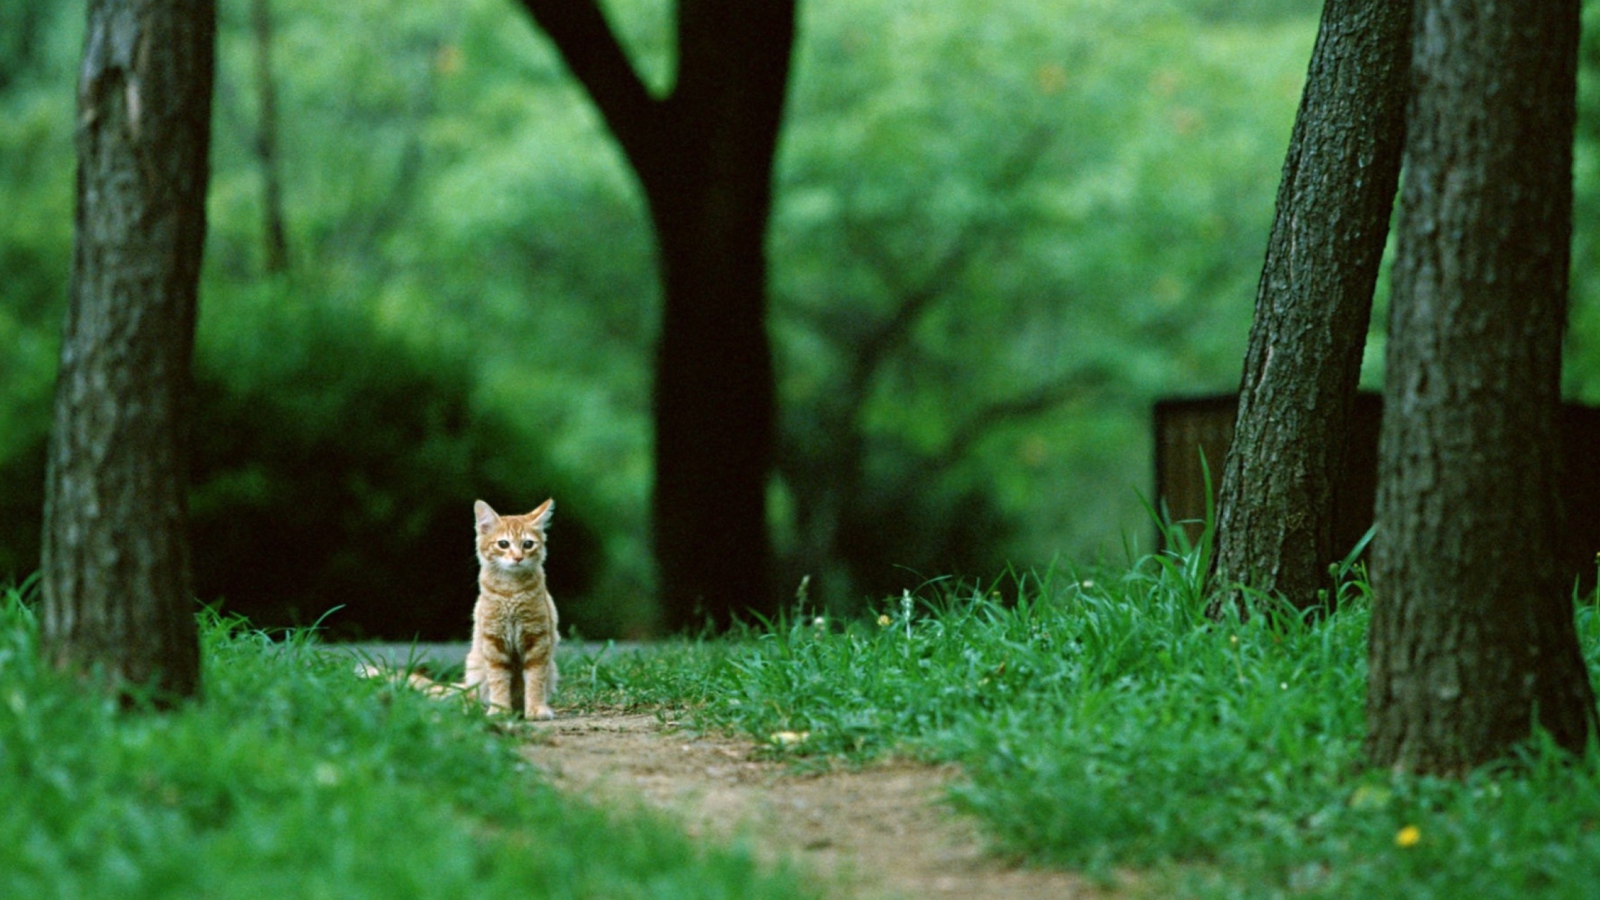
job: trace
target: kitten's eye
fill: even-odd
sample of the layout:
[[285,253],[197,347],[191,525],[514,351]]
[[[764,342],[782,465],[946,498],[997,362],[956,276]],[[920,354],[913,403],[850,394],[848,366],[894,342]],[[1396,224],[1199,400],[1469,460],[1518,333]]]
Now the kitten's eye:
[[502,549],[509,549],[510,545],[510,541],[508,540],[502,539],[497,542],[497,546]]
[[534,540],[528,539],[523,540],[523,549],[527,550],[533,548],[535,544]]

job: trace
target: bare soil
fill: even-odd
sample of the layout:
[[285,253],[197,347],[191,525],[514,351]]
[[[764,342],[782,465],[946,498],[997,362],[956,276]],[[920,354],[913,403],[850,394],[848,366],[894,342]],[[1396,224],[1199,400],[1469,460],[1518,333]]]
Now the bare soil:
[[1005,898],[1012,900],[1101,897],[1084,878],[1071,873],[1022,867],[987,852],[975,822],[947,807],[943,797],[960,770],[897,760],[854,770],[803,772],[787,764],[761,758],[758,747],[748,740],[686,733],[652,714],[563,713],[556,721],[538,725],[524,752],[560,788],[606,803],[644,803],[681,819],[688,834],[726,840],[749,839],[763,859],[788,859],[821,877],[833,896],[872,898],[895,897]]

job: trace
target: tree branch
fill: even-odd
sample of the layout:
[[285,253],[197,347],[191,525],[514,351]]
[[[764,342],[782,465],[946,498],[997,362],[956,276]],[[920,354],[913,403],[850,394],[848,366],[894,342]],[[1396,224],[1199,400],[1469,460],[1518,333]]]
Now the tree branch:
[[636,166],[651,156],[651,146],[658,138],[662,101],[652,97],[595,0],[520,0],[521,5],[539,28],[549,36],[571,72],[584,87],[624,151]]
[[[950,284],[967,268],[974,258],[993,244],[992,222],[986,216],[971,216],[962,223],[954,238],[916,286],[910,286],[895,274],[897,267],[891,255],[870,230],[857,221],[847,220],[844,224],[853,244],[866,256],[880,282],[902,300],[894,311],[863,343],[857,352],[858,366],[867,378],[905,339],[925,312],[945,294]],[[1028,133],[984,184],[985,193],[994,194],[1014,189],[1032,173],[1056,134],[1051,127],[1039,126]]]
[[1100,390],[1112,382],[1111,373],[1101,365],[1092,365],[1067,373],[1053,381],[1037,386],[1028,392],[998,400],[982,408],[959,427],[949,440],[941,456],[945,465],[966,458],[973,446],[994,428],[1008,422],[1045,413],[1082,395]]

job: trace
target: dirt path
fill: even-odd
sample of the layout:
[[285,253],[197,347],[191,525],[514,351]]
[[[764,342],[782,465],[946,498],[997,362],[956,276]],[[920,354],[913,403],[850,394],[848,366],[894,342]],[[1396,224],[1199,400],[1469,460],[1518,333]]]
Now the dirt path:
[[541,726],[525,754],[560,787],[592,797],[612,797],[623,802],[641,800],[682,818],[689,833],[726,839],[746,833],[768,858],[787,857],[837,883],[846,884],[852,897],[1059,899],[1098,896],[1082,878],[1068,873],[1019,868],[984,853],[984,841],[974,822],[953,812],[942,801],[945,786],[958,775],[956,770],[896,761],[854,772],[796,773],[783,764],[758,759],[750,741],[684,734],[660,723],[655,715],[569,714]]

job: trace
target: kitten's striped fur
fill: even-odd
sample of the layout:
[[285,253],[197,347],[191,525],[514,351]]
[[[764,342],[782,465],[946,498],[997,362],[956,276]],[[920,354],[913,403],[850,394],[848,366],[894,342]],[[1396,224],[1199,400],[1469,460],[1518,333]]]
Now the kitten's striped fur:
[[526,515],[501,516],[482,500],[475,502],[479,595],[474,609],[472,643],[466,659],[465,688],[492,709],[522,712],[529,720],[554,718],[547,700],[558,679],[554,655],[558,638],[556,609],[546,584],[544,569],[546,532],[554,507],[553,498]]

